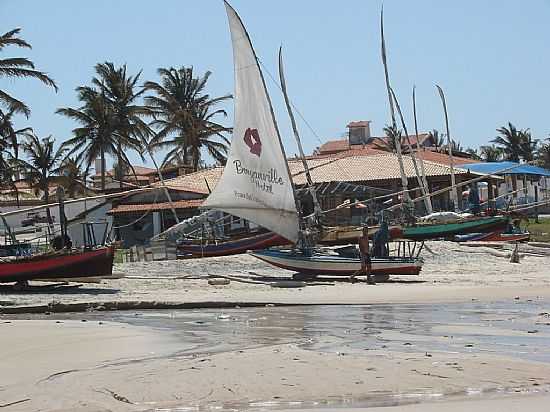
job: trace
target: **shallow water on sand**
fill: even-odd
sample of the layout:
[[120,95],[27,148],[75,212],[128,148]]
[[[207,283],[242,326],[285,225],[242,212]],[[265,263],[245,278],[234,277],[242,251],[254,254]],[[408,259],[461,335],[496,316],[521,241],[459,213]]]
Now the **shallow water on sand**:
[[[65,318],[112,321],[151,327],[162,333],[174,334],[181,342],[178,352],[167,357],[243,350],[258,347],[292,343],[306,350],[337,353],[343,356],[349,354],[390,353],[432,354],[438,352],[464,354],[487,354],[550,363],[550,302],[542,299],[525,300],[514,299],[506,301],[483,303],[475,301],[464,303],[440,304],[385,304],[369,305],[269,306],[226,309],[219,309],[94,312],[60,315]],[[203,405],[187,405],[151,410],[160,411],[222,410],[226,411],[249,410],[361,408],[398,405],[456,398],[502,397],[518,389],[496,386],[489,389],[469,388],[450,393],[428,387],[406,392],[372,391],[361,397],[340,396],[323,399],[286,401],[280,400],[211,403]],[[522,393],[548,392],[550,388],[541,386],[520,389]]]
[[291,342],[298,344],[306,349],[344,354],[349,353],[363,353],[367,350],[377,350],[407,352],[421,352],[440,351],[452,353],[469,353],[480,352],[496,355],[504,355],[528,360],[550,362],[550,302],[542,300],[514,300],[505,302],[483,303],[478,302],[443,304],[342,305],[296,306],[276,307],[272,306],[251,308],[124,312],[114,312],[89,315],[127,323],[168,330],[178,335],[185,343],[184,353],[228,351]]

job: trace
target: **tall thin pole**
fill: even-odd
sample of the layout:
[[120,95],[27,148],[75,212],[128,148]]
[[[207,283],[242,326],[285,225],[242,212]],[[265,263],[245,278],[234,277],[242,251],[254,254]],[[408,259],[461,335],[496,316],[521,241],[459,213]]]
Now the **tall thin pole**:
[[[397,130],[393,100],[391,95],[391,91],[387,62],[386,50],[384,34],[383,17],[383,8],[382,6],[380,18],[381,42],[381,55],[384,68],[385,80],[389,104],[392,123],[394,130]],[[400,138],[398,137],[395,142],[397,155],[400,171],[402,186],[404,192],[403,197],[406,203],[410,205],[410,197],[407,190],[408,188],[408,180],[404,169],[402,155]]]
[[147,148],[147,151],[149,155],[152,160],[157,171],[158,176],[162,185],[166,196],[170,205],[171,210],[175,219],[176,223],[180,223],[180,221],[178,217],[176,212],[175,207],[168,189],[165,183],[161,172],[156,161],[151,152],[149,148]]
[[[419,135],[418,131],[417,116],[416,109],[415,86],[413,86],[412,94],[413,112],[414,123],[416,140],[416,146],[417,154],[420,150]],[[421,156],[417,159],[419,160],[422,178],[426,192],[429,193],[429,187],[426,176],[425,171],[424,162]],[[428,214],[430,214],[433,212],[433,208],[431,200],[431,197],[427,196],[426,199],[426,206]]]
[[282,47],[279,48],[279,74],[281,86],[286,106],[290,119],[295,139],[299,150],[305,173],[308,184],[308,188],[313,200],[315,213],[319,215],[321,208],[317,198],[313,182],[303,149],[301,141],[287,92],[284,70],[282,52]]
[[442,89],[439,85],[436,85],[441,99],[444,111],[446,128],[448,149],[449,158],[450,162],[451,184],[451,199],[453,203],[454,212],[458,212],[458,205],[456,189],[456,183],[454,171],[454,163],[452,149],[452,141],[449,129],[448,115],[445,97],[444,93]]
[[408,132],[400,106],[396,96],[393,89],[390,88],[391,95],[395,102],[395,103],[407,141],[411,159],[414,167],[417,180],[419,186],[421,190],[424,199],[425,206],[428,212],[431,213],[431,206],[429,200],[426,196],[427,192],[419,170],[409,137]]

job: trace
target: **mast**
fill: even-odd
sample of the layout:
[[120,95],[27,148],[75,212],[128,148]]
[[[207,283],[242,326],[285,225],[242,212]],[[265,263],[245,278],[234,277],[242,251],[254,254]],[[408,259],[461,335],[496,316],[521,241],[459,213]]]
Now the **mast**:
[[167,186],[166,185],[164,179],[156,161],[150,149],[148,148],[147,150],[149,155],[153,162],[157,172],[160,181],[163,188],[171,209],[171,210],[176,222],[176,224],[180,223],[175,207]]
[[411,159],[414,167],[417,180],[419,186],[421,190],[424,200],[425,206],[428,212],[431,213],[431,205],[427,197],[426,198],[427,191],[421,176],[412,147],[404,119],[399,103],[393,89],[390,86],[390,91],[395,103],[407,141]]
[[[414,123],[416,140],[416,146],[417,154],[420,150],[419,137],[418,130],[416,109],[415,86],[413,86],[412,94]],[[429,187],[425,173],[424,162],[421,156],[417,159],[419,160],[422,178],[426,192],[429,194]],[[431,199],[431,197],[427,196],[425,203],[428,214],[432,214],[433,210]]]
[[456,183],[454,171],[454,163],[452,151],[452,142],[449,129],[448,115],[445,97],[444,93],[441,87],[436,84],[442,103],[444,112],[446,128],[448,149],[449,158],[450,162],[451,184],[451,199],[453,203],[454,212],[458,212],[458,206],[456,188]]
[[[386,50],[384,34],[383,19],[383,6],[382,6],[380,18],[381,42],[381,55],[384,68],[385,81],[388,97],[393,128],[397,131],[397,127],[395,117],[395,113],[391,91],[387,62]],[[395,143],[400,172],[403,191],[403,197],[406,203],[410,206],[410,197],[408,191],[408,180],[404,169],[402,155],[400,138],[397,138]]]
[[306,160],[301,141],[287,92],[284,70],[282,52],[282,46],[279,49],[279,74],[281,86],[286,106],[290,119],[295,139],[299,150],[305,173],[308,185],[308,189],[312,197],[314,205],[314,210],[316,215],[320,214],[321,208],[316,193],[315,189],[308,165]]

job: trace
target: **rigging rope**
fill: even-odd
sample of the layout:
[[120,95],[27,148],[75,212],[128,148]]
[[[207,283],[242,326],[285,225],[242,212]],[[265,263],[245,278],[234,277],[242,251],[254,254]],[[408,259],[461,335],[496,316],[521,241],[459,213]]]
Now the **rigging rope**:
[[[322,145],[323,143],[318,135],[310,124],[291,100],[290,104],[311,132],[315,137],[320,144]],[[279,90],[283,93],[282,89],[280,85],[275,79],[268,69],[259,58],[257,58],[258,62],[262,67]]]
[[133,225],[146,217],[152,210],[154,206],[157,202],[159,190],[155,192],[155,197],[149,209],[145,210],[147,211],[137,219],[127,224],[116,226],[113,225],[112,230],[114,229],[118,229],[126,227]]

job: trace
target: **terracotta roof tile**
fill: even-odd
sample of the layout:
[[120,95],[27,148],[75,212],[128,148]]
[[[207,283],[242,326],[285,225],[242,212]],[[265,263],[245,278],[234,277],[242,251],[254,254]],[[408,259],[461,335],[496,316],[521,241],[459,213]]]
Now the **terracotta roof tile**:
[[120,205],[112,209],[107,213],[112,214],[119,214],[124,213],[143,212],[150,211],[169,210],[173,207],[176,209],[196,208],[201,206],[204,200],[205,199],[189,199],[187,200],[181,200],[170,202],[155,203],[139,204],[126,204]]
[[[209,194],[208,186],[212,191],[223,172],[223,167],[216,167],[214,168],[204,169],[196,172],[180,176],[173,179],[165,180],[166,186],[175,190],[186,191],[202,194]],[[158,187],[162,186],[162,182],[157,182],[152,185]]]
[[[400,169],[396,154],[369,149],[363,150],[358,150],[330,156],[323,156],[308,158],[307,160],[314,183],[338,181],[350,182],[400,179]],[[176,190],[184,190],[208,195],[205,180],[207,178],[211,191],[215,187],[223,171],[222,167],[203,170],[166,181],[167,186]],[[307,183],[301,159],[291,159],[287,162],[295,184],[302,185]],[[448,165],[426,160],[424,164],[427,176],[450,176],[450,169]],[[403,158],[406,176],[412,178],[416,176],[411,157],[404,154]],[[455,166],[456,175],[470,173],[466,170]]]
[[348,122],[347,128],[358,127],[367,127],[370,125],[371,121],[353,121],[349,123]]
[[[431,150],[421,150],[416,152],[416,156],[423,159],[423,160],[435,162],[440,164],[449,165],[450,167],[450,159],[447,153],[442,153]],[[455,155],[453,157],[453,161],[454,165],[458,165],[470,163],[478,163],[479,161],[469,158],[460,157]]]
[[[336,158],[332,161],[311,170],[312,179],[316,183],[338,181],[350,182],[359,181],[372,181],[381,180],[400,179],[400,170],[398,160],[396,155],[388,153],[365,156],[357,156],[355,155]],[[426,176],[442,176],[450,174],[450,167],[434,162],[424,161]],[[408,178],[412,178],[416,176],[412,160],[409,156],[404,155],[403,157],[405,172]],[[298,173],[293,179],[295,184],[301,185],[306,183],[306,181],[304,173]],[[455,174],[465,174],[469,171],[455,167]],[[299,172],[302,169],[297,164],[295,172]]]
[[334,153],[346,150],[348,150],[350,147],[347,137],[346,139],[330,140],[324,143],[319,147],[318,152],[321,154],[327,154]]
[[[141,176],[145,176],[151,174],[152,172],[156,172],[156,169],[142,166],[139,166],[133,165],[134,171],[138,178]],[[114,174],[114,169],[111,169],[106,171],[106,175],[113,176]],[[128,173],[128,176],[135,178],[133,174],[133,171],[130,169]],[[95,176],[101,176],[101,174],[96,171]]]

